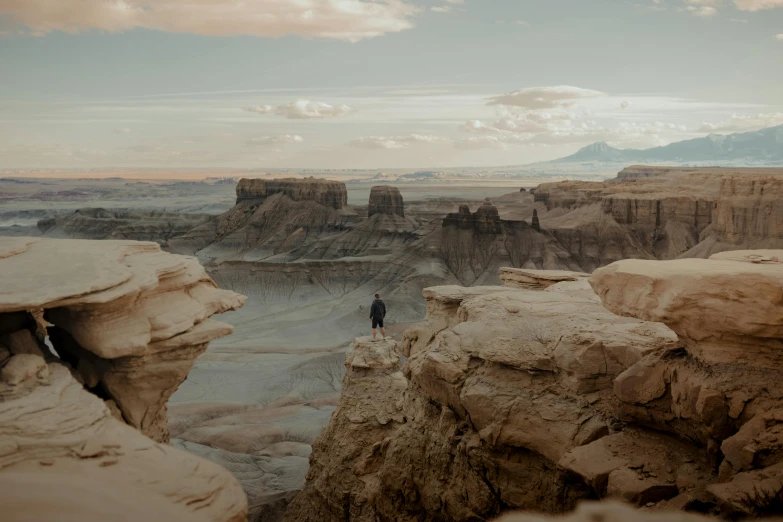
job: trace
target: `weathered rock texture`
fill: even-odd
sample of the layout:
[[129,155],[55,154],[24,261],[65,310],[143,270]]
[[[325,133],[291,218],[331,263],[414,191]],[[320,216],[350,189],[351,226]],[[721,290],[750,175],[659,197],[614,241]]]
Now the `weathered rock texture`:
[[457,213],[449,213],[443,220],[443,227],[453,226],[465,230],[474,230],[479,233],[484,234],[500,234],[502,231],[502,227],[498,209],[494,206],[489,198],[486,198],[482,204],[475,213],[471,213],[468,205],[460,205]]
[[368,218],[376,214],[393,215],[404,217],[404,205],[402,196],[398,188],[386,185],[376,186],[371,188],[369,199],[368,214]]
[[[579,274],[552,274],[506,271],[507,287],[440,287],[424,290],[429,312],[425,321],[405,332],[403,382],[391,366],[394,385],[369,380],[357,387],[347,377],[338,415],[314,445],[307,485],[286,514],[289,521],[322,520],[474,521],[519,508],[554,513],[570,510],[582,499],[617,498],[644,508],[694,510],[730,516],[778,515],[783,508],[783,362],[781,350],[783,251],[727,252],[708,260],[654,261],[627,260],[597,271],[589,281],[599,296],[589,296],[588,281]],[[527,283],[544,291],[518,289],[522,273]]]
[[238,483],[225,469],[193,455],[153,441],[114,417],[104,401],[86,391],[61,361],[46,363],[41,356],[23,353],[12,356],[0,364],[0,479],[0,518],[7,520],[74,520],[91,521],[120,520],[139,522],[146,520],[217,522],[244,522],[247,514],[247,501]]
[[633,166],[620,172],[616,180],[605,182],[570,181],[541,184],[533,196],[555,214],[542,220],[542,227],[551,230],[561,244],[575,256],[586,270],[624,258],[672,259],[679,257],[705,258],[720,251],[748,248],[783,248],[783,169],[690,168]]
[[500,271],[500,278],[505,286],[522,289],[543,290],[558,283],[582,280],[587,280],[590,276],[589,274],[577,272],[546,270],[535,270],[503,267]]
[[[123,241],[99,241],[22,238],[1,238],[0,243],[0,331],[5,335],[0,340],[12,355],[33,353],[50,359],[55,357],[42,342],[44,335],[39,321],[49,321],[49,337],[59,357],[70,365],[85,387],[106,401],[124,421],[157,441],[167,441],[166,404],[169,397],[186,377],[196,357],[204,351],[211,340],[229,334],[233,327],[210,319],[212,315],[241,307],[246,298],[232,292],[219,289],[195,259],[163,253],[158,244]],[[30,314],[38,310],[39,324],[31,320]]]
[[[676,346],[676,336],[663,325],[622,318],[607,312],[598,301],[555,291],[538,292],[506,287],[436,287],[424,291],[429,313],[425,322],[405,332],[403,351],[409,358],[402,372],[388,363],[387,349],[369,344],[373,357],[350,355],[341,402],[330,425],[314,444],[307,484],[286,513],[287,521],[324,520],[484,520],[509,509],[537,509],[558,513],[573,508],[579,499],[597,496],[590,483],[556,465],[568,452],[616,431],[610,406],[614,378],[649,353]],[[384,362],[355,368],[355,361],[370,359]],[[633,463],[617,465],[627,470]]]
[[185,234],[194,228],[214,219],[214,217],[200,214],[188,214],[179,212],[110,210],[99,208],[83,208],[75,211],[61,214],[40,220],[37,225],[38,230],[47,237],[56,238],[91,239],[111,239],[145,241],[154,241],[165,246],[169,239]]
[[238,203],[246,201],[252,201],[259,203],[276,194],[283,194],[294,201],[313,201],[325,206],[338,210],[347,205],[347,191],[344,183],[316,178],[292,178],[268,180],[243,178],[239,182],[236,190]]

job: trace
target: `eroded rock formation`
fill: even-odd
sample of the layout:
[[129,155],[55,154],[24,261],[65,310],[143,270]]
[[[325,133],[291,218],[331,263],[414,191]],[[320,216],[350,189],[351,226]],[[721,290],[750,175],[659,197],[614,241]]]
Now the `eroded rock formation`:
[[556,291],[557,283],[541,293],[506,287],[436,287],[424,291],[429,313],[425,322],[407,331],[402,351],[409,358],[401,374],[395,367],[371,370],[366,379],[358,380],[353,369],[345,376],[343,398],[329,427],[314,444],[307,485],[285,514],[288,521],[321,520],[471,520],[491,518],[507,509],[532,508],[555,512],[571,509],[578,500],[595,495],[590,486],[556,464],[569,450],[599,439],[616,430],[608,404],[614,378],[647,354],[676,345],[676,336],[663,325],[622,318],[607,312],[598,301]]
[[386,185],[376,186],[371,188],[369,199],[368,214],[368,218],[376,214],[393,215],[404,217],[404,205],[402,196],[398,188]]
[[[627,260],[597,271],[589,281],[581,274],[552,274],[507,270],[505,287],[436,287],[424,291],[428,309],[426,321],[406,331],[402,352],[408,358],[400,376],[396,366],[363,369],[369,379],[346,376],[339,413],[314,445],[307,485],[287,512],[287,521],[323,520],[480,521],[516,508],[554,513],[570,510],[583,499],[616,498],[643,507],[670,510],[687,509],[728,516],[760,516],[780,513],[783,494],[783,407],[780,306],[783,271],[783,251],[729,252],[706,260],[658,261]],[[607,520],[623,520],[624,508],[601,506],[578,510],[572,520],[603,511]],[[389,360],[385,352],[362,360]]]
[[169,440],[165,404],[211,339],[231,333],[231,326],[209,319],[211,315],[240,307],[245,297],[218,289],[195,259],[163,253],[156,243],[9,238],[0,239],[0,485],[0,512],[10,519],[65,519],[96,521],[107,519],[236,522],[247,520],[247,500],[238,482],[229,472],[215,464],[162,443]]
[[483,234],[500,234],[502,231],[502,225],[497,207],[493,205],[491,199],[487,197],[475,213],[471,213],[468,205],[460,205],[457,213],[449,213],[443,220],[443,227],[455,226],[460,229],[467,230],[474,230]]
[[185,234],[194,228],[214,219],[215,217],[201,214],[190,214],[178,212],[109,210],[101,208],[83,208],[72,212],[64,213],[40,220],[37,225],[38,230],[47,237],[56,238],[91,239],[113,239],[143,241],[154,241],[166,246],[169,239]]
[[237,203],[248,201],[259,203],[276,194],[283,194],[294,201],[314,201],[322,205],[338,210],[347,205],[347,191],[344,183],[311,177],[302,179],[296,178],[275,179],[271,180],[242,178],[239,182],[236,189],[237,197]]
[[0,485],[0,514],[7,520],[81,520],[92,522],[111,520],[142,520],[244,522],[247,514],[247,501],[238,483],[225,469],[193,455],[153,441],[114,417],[104,401],[86,391],[61,361],[46,363],[40,355],[21,353],[0,361]]
[[[596,259],[596,267],[611,261],[627,258],[646,258],[669,259],[680,257],[706,258],[721,251],[746,248],[779,248],[783,246],[783,207],[780,202],[783,191],[783,170],[764,168],[689,168],[632,166],[619,173],[617,179],[606,182],[569,181],[541,184],[535,191],[534,200],[545,204],[554,214],[543,221],[542,226],[551,230],[559,242],[575,257]],[[579,261],[588,271],[593,268],[588,259]]]
[[48,332],[57,354],[73,368],[75,375],[86,387],[105,400],[125,422],[157,441],[167,441],[166,404],[169,397],[186,377],[196,357],[204,351],[210,341],[232,332],[232,326],[210,319],[212,315],[241,307],[246,298],[232,292],[219,289],[195,259],[163,253],[158,244],[121,241],[60,240],[29,238],[1,238],[0,243],[0,330],[5,336],[6,349],[13,355],[32,353],[50,359],[55,357],[41,341],[45,335],[31,326],[30,311],[38,311],[39,318],[50,323]]

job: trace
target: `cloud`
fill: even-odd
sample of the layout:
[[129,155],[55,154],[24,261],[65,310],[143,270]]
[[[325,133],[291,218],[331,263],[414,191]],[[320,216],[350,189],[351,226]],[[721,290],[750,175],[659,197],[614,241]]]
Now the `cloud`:
[[125,127],[123,128],[117,128],[113,129],[113,132],[119,134],[127,134],[132,132],[133,131],[129,128]]
[[262,105],[258,106],[247,107],[242,109],[247,112],[252,112],[256,113],[265,114],[272,112],[273,108],[271,105]]
[[739,10],[746,11],[757,11],[767,9],[778,8],[783,7],[783,0],[734,0],[735,5]]
[[37,36],[54,31],[74,33],[95,29],[103,31],[116,32],[140,28],[171,32],[218,36],[245,35],[276,37],[292,34],[308,38],[314,37],[345,40],[353,42],[412,28],[412,18],[421,10],[408,0],[245,0],[241,2],[221,0],[204,0],[192,1],[170,0],[0,0],[0,16],[4,16],[13,25]]
[[503,108],[500,112],[500,118],[492,123],[485,123],[479,120],[470,120],[459,127],[463,131],[482,134],[503,134],[507,133],[522,134],[553,133],[573,127],[574,120],[578,118],[578,114],[562,109],[548,110],[516,111],[512,109]]
[[711,6],[688,6],[687,10],[693,14],[693,15],[706,18],[715,16],[718,12],[717,9]]
[[306,100],[300,100],[275,107],[268,105],[262,105],[242,108],[243,111],[264,114],[268,114],[272,113],[290,119],[318,119],[340,117],[345,116],[354,112],[353,108],[343,104],[335,106],[321,102],[313,102]]
[[446,13],[451,11],[452,10],[451,6],[445,5],[443,6],[435,6],[431,7],[431,11],[439,13]]
[[522,89],[491,98],[487,105],[503,105],[528,109],[548,109],[573,106],[580,99],[605,96],[602,92],[570,86],[550,86],[548,87],[535,87]]
[[696,131],[703,133],[729,133],[760,130],[759,129],[771,127],[783,124],[783,113],[778,112],[774,113],[742,114],[734,114],[730,118],[714,123],[703,123]]
[[481,136],[473,136],[466,138],[455,140],[453,143],[456,148],[473,150],[490,148],[493,149],[507,149],[509,144],[521,144],[530,141],[531,137],[512,134],[507,134],[503,135]]
[[352,140],[349,144],[351,147],[370,149],[402,149],[407,148],[413,144],[420,143],[431,143],[449,141],[444,138],[431,135],[426,135],[413,134],[404,136],[373,136],[363,137]]
[[620,103],[620,107],[622,110],[626,110],[632,106],[634,104],[631,102],[626,100]]
[[278,136],[264,136],[251,138],[245,142],[249,145],[270,146],[288,144],[299,144],[305,141],[300,135],[280,135]]
[[776,35],[776,39],[781,40],[783,40],[783,33]]

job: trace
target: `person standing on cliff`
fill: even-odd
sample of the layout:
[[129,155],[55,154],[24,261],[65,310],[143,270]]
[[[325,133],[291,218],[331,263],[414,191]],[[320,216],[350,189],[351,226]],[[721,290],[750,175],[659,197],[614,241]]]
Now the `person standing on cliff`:
[[386,332],[384,326],[384,318],[386,314],[386,310],[385,303],[380,298],[379,294],[375,294],[373,303],[372,304],[370,312],[370,317],[372,321],[372,332],[373,342],[376,342],[376,331],[377,327],[381,327],[382,338],[386,338]]

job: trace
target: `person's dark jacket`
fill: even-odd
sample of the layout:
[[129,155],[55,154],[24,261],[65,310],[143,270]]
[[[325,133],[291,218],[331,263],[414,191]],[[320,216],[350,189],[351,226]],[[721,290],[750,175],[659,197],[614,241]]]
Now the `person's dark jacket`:
[[370,312],[370,318],[381,319],[385,317],[386,313],[386,309],[385,304],[382,300],[378,299],[373,301]]

